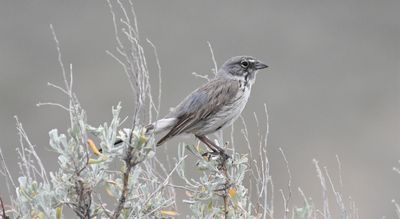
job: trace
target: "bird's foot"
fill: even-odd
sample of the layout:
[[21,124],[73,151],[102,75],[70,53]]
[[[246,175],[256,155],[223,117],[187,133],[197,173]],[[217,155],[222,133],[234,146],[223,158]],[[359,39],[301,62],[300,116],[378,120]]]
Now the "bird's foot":
[[217,151],[208,151],[204,153],[203,152],[202,157],[208,158],[206,159],[208,160],[212,160],[212,158],[214,158],[219,155],[221,154]]
[[[207,157],[208,160],[214,160],[215,158],[219,157],[222,161],[223,162],[224,162],[229,159],[231,159],[233,158],[224,151],[225,150],[222,150],[218,151],[208,151],[202,154],[201,156],[203,157]],[[214,159],[212,159],[213,157]]]
[[224,151],[226,150],[221,150],[220,149],[219,154],[223,161],[224,162],[229,159],[231,159],[233,158]]
[[219,156],[222,160],[224,162],[227,160],[233,158],[224,151],[226,150],[220,150],[218,151],[209,151],[202,154],[202,157],[206,157],[210,160],[211,157],[214,157]]

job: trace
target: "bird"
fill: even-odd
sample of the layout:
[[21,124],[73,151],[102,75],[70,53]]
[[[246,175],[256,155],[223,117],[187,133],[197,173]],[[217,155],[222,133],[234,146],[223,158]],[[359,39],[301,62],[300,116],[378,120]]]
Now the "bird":
[[213,78],[192,92],[163,118],[145,126],[145,130],[146,134],[155,134],[167,132],[155,145],[159,146],[174,137],[181,134],[192,134],[214,152],[222,155],[226,155],[224,150],[206,136],[212,134],[232,124],[240,115],[245,107],[250,95],[252,86],[255,81],[257,72],[262,69],[269,67],[251,56],[236,56],[228,59],[218,70]]
[[252,86],[255,81],[257,71],[268,67],[267,65],[250,56],[236,56],[227,60],[216,73],[215,77],[189,94],[182,102],[163,118],[147,126],[146,129],[147,134],[151,131],[157,133],[167,131],[169,132],[156,143],[158,147],[173,137],[183,133],[187,133],[194,134],[197,138],[208,146],[211,150],[222,152],[222,149],[213,143],[207,136],[216,132],[232,124],[241,114],[247,102],[250,95]]

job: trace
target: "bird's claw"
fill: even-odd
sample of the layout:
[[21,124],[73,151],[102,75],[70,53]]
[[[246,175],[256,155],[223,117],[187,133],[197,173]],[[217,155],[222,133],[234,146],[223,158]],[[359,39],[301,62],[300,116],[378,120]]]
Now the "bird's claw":
[[216,151],[208,151],[204,153],[203,152],[202,157],[207,157],[208,159],[209,161],[210,159],[210,158],[215,156],[220,155],[220,153]]
[[232,158],[231,156],[227,154],[224,150],[219,150],[221,151],[209,151],[202,154],[202,157],[207,157],[210,161],[210,158],[216,156],[220,156],[220,158],[224,161],[225,161]]
[[224,161],[229,160],[227,159],[231,159],[233,158],[229,155],[223,150],[222,150],[218,152],[220,153],[219,154],[223,160]]

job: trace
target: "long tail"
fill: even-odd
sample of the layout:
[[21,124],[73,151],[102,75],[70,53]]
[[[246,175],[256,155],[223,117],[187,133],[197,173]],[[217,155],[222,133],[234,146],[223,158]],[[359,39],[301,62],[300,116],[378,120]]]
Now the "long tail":
[[[145,132],[146,135],[155,134],[166,131],[173,127],[175,124],[177,120],[176,118],[164,118],[152,123],[145,126],[146,134]],[[167,139],[162,138],[161,140],[157,142],[157,146],[159,146],[167,140]],[[118,138],[114,144],[115,145],[117,145],[123,142],[123,140]]]
[[[150,124],[148,128],[152,128],[154,134],[155,134],[166,131],[172,128],[176,123],[177,119],[175,118],[169,118],[165,119],[162,119],[157,121],[157,122]],[[157,147],[161,145],[169,139],[169,137],[165,136],[158,141],[156,145]],[[149,129],[146,129],[146,133],[148,133]]]
[[145,125],[146,130],[146,134],[152,134],[150,133],[158,134],[158,133],[166,131],[173,127],[176,123],[177,119],[175,118],[165,118],[157,121],[146,126]]

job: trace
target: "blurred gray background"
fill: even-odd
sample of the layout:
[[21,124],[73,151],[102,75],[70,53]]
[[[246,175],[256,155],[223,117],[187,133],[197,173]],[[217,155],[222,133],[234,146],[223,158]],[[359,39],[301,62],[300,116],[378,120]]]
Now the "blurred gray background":
[[[286,170],[278,149],[282,147],[286,154],[292,170],[294,203],[299,206],[303,203],[298,198],[297,187],[301,187],[307,196],[312,196],[318,208],[322,207],[320,186],[312,161],[313,157],[332,171],[332,175],[337,179],[336,153],[342,161],[344,190],[346,197],[350,195],[357,204],[360,212],[360,218],[395,218],[395,211],[391,199],[400,200],[400,176],[392,170],[400,158],[400,12],[400,0],[356,0],[316,1],[312,0],[226,1],[159,1],[134,1],[142,38],[149,38],[157,47],[163,72],[163,86],[162,115],[204,81],[192,76],[192,72],[203,74],[209,73],[213,65],[206,41],[211,41],[219,65],[231,56],[245,54],[254,56],[270,65],[270,69],[259,73],[244,115],[250,122],[249,129],[254,131],[255,125],[251,124],[253,111],[262,115],[264,102],[268,105],[270,121],[269,155],[276,189],[285,188],[287,177]],[[54,127],[65,131],[68,120],[62,110],[51,107],[35,107],[38,102],[65,102],[65,97],[57,91],[46,86],[47,81],[62,84],[55,45],[48,24],[53,24],[60,40],[65,62],[74,64],[75,89],[83,106],[87,110],[90,124],[97,125],[111,119],[111,107],[122,101],[123,115],[130,115],[133,108],[132,96],[125,76],[118,64],[104,52],[114,48],[113,26],[108,7],[104,0],[64,1],[38,0],[20,1],[2,0],[0,4],[0,128],[1,146],[13,172],[17,174],[15,146],[19,144],[13,116],[18,115],[32,141],[44,156],[50,169],[54,169],[55,154],[50,152],[48,144],[48,131]],[[155,65],[151,48],[146,47],[150,66]],[[172,155],[176,154],[175,144],[169,143],[168,150]],[[7,194],[5,188],[1,185],[0,194]],[[156,68],[152,67],[152,74],[157,77]]]

